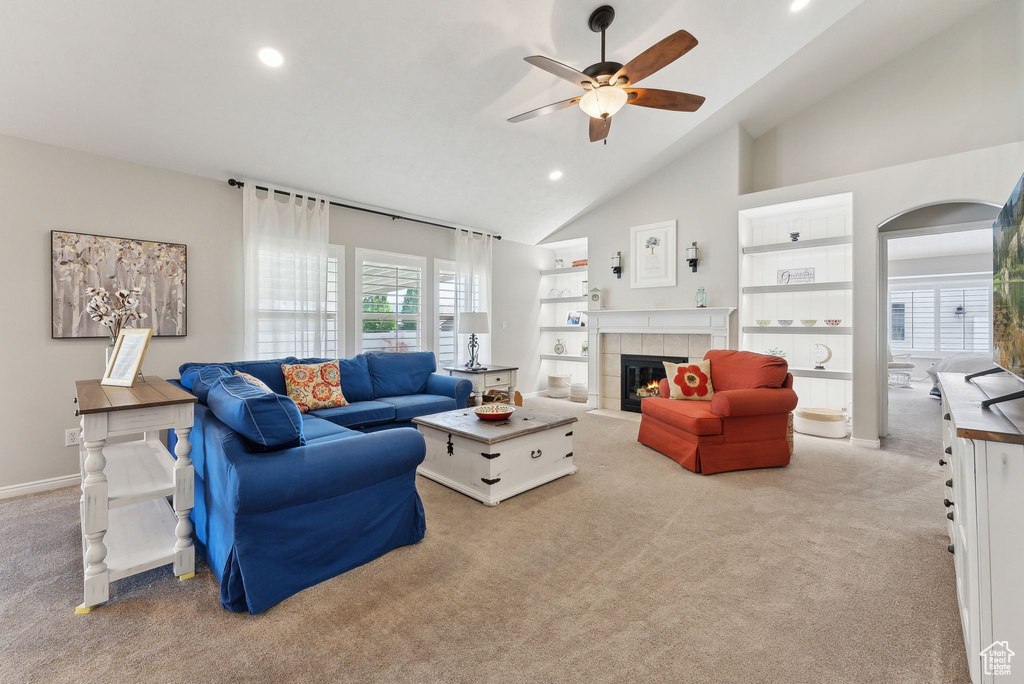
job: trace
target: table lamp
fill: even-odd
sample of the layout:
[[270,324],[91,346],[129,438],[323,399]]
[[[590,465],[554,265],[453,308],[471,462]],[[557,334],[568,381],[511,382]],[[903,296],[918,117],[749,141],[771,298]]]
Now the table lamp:
[[471,370],[476,370],[481,368],[478,357],[479,344],[476,335],[489,333],[488,313],[484,312],[465,312],[458,315],[458,333],[471,335],[468,346],[469,354],[469,360],[464,367]]

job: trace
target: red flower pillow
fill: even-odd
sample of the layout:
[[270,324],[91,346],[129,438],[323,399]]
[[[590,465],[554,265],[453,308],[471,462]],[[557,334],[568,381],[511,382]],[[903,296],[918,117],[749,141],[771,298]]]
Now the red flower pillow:
[[344,406],[348,404],[342,392],[340,384],[340,371],[339,362],[335,360],[318,364],[281,364],[287,389],[288,397],[294,401],[302,413],[320,409]]
[[679,364],[664,362],[670,389],[671,399],[711,401],[714,391],[711,376],[711,364],[708,359],[693,363],[685,363]]

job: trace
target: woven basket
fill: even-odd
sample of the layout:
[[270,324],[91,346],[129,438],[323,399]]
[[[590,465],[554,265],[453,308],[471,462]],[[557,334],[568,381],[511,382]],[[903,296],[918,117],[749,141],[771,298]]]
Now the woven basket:
[[569,399],[574,402],[586,402],[588,399],[588,386],[584,383],[575,383],[571,385]]
[[554,374],[548,376],[548,396],[552,398],[567,398],[570,396],[571,376]]

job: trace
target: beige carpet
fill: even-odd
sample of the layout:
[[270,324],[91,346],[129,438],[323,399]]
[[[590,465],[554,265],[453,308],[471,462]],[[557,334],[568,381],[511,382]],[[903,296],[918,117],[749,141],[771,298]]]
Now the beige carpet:
[[[217,585],[205,565],[194,580],[180,584],[166,567],[114,584],[110,603],[87,616],[72,615],[82,591],[76,490],[72,488],[0,502],[0,616],[5,632],[0,643],[0,681],[137,681],[668,682],[968,682],[942,507],[942,475],[931,457],[853,448],[846,443],[799,436],[793,464],[787,468],[700,477],[635,442],[636,422],[579,413],[575,449],[579,473],[489,508],[420,477],[428,527],[425,541],[316,586],[255,617],[226,612],[219,606]],[[528,402],[536,407],[580,412],[568,401],[541,399]]]

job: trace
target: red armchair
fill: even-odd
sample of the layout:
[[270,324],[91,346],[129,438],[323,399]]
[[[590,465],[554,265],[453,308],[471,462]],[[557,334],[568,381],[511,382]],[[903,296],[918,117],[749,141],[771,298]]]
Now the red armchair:
[[787,466],[790,461],[790,449],[787,434],[790,413],[798,404],[787,362],[782,358],[741,351],[712,350],[704,358],[711,361],[711,377],[714,393],[711,401],[677,400],[670,399],[668,380],[661,380],[661,397],[644,398],[640,406],[643,414],[637,441],[662,453],[693,472],[707,474],[754,468]]

